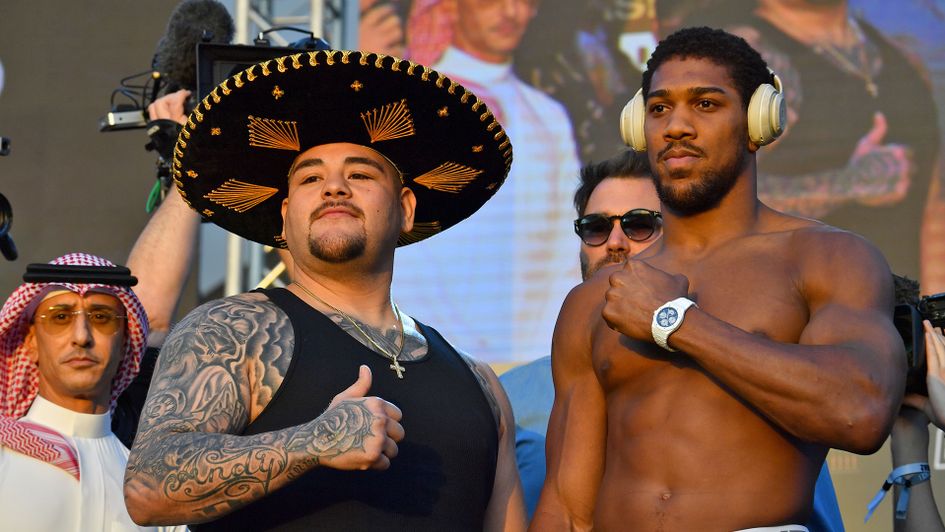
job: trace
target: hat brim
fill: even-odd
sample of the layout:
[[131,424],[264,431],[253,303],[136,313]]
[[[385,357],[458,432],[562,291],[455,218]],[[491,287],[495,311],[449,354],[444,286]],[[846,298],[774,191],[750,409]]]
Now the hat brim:
[[475,213],[503,184],[512,162],[512,147],[503,129],[481,100],[458,84],[428,68],[409,61],[372,53],[330,50],[295,54],[257,64],[221,83],[193,110],[177,141],[173,165],[174,179],[185,201],[208,220],[249,240],[283,248],[281,205],[287,194],[289,168],[299,153],[315,146],[334,143],[351,143],[369,147],[392,161],[403,174],[404,183],[418,198],[413,231],[401,234],[397,245],[407,245],[439,233]]

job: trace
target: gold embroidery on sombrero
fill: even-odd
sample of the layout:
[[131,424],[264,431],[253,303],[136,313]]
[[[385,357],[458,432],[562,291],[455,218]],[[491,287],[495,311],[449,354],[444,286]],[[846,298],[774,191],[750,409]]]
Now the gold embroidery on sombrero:
[[182,128],[181,131],[181,135],[186,139],[190,139],[191,135],[190,130],[189,132],[186,128]]
[[277,100],[279,100],[285,93],[277,84],[273,89],[272,93],[273,97]]
[[325,54],[325,61],[327,65],[332,66],[333,66],[335,61],[334,56],[335,51],[331,50],[333,51],[326,51]]
[[480,121],[482,122],[486,122],[489,118],[493,117],[492,112],[488,110],[485,111],[480,117]]
[[412,61],[408,61],[408,65],[409,65],[406,72],[408,76],[412,76],[414,75],[414,71],[419,65],[416,63]]
[[230,179],[203,197],[211,201],[240,213],[246,212],[278,192],[277,188],[269,187]]
[[383,61],[387,56],[384,54],[376,54],[376,58],[374,66],[377,68],[383,68]]
[[202,212],[202,214],[208,218],[212,217],[215,214],[214,211],[213,211],[209,209],[204,209]]
[[284,63],[285,63],[286,57],[279,57],[275,59],[275,60],[277,64],[277,70],[281,73],[283,73],[287,71],[287,69]]
[[367,54],[363,53],[360,56],[359,61],[360,66],[364,66],[368,65]]
[[486,189],[492,191],[490,190],[494,190],[498,184],[497,182],[493,182],[486,186]]
[[222,83],[217,87],[222,91],[223,95],[228,95],[231,93],[231,89],[228,87],[229,79],[222,81]]
[[242,88],[242,87],[244,83],[242,79],[243,71],[240,71],[235,75],[234,79],[234,83],[237,88]]
[[499,125],[498,123],[494,118],[493,121],[487,126],[486,130],[490,132],[494,130],[495,128],[500,126]]
[[250,114],[248,127],[250,146],[295,151],[300,151],[299,137],[296,122],[254,117]]
[[359,80],[355,80],[350,86],[355,92],[359,92],[363,87],[363,85]]
[[302,55],[302,53],[298,53],[290,56],[290,57],[292,61],[292,65],[293,69],[298,69],[302,68],[302,64],[300,63],[299,59]]
[[472,152],[475,153],[481,153],[483,150],[483,145],[476,145],[472,147]]
[[453,162],[446,162],[416,178],[413,181],[430,189],[443,192],[456,193],[460,192],[466,185],[474,180],[483,171]]
[[[217,136],[221,135],[221,128],[217,127],[213,127],[215,128],[211,128],[211,136]],[[188,137],[189,139],[189,134]]]
[[447,117],[449,116],[448,107],[444,106],[437,111],[437,115],[440,117]]
[[391,70],[395,72],[400,72],[401,70],[400,66],[401,62],[402,61],[396,60],[395,60],[391,66]]
[[253,69],[258,65],[252,65],[245,70],[247,82],[252,82],[256,79],[256,75],[253,73]]
[[221,88],[218,86],[211,91],[210,95],[213,99],[214,103],[220,103],[221,99],[217,91]]
[[434,235],[442,231],[441,225],[439,221],[434,221],[430,222],[415,222],[413,225],[413,229],[409,232],[402,232],[399,237],[397,244],[400,246],[416,242]]
[[189,170],[185,173],[191,178],[196,178],[198,177],[198,173],[195,171],[191,169],[192,170]]
[[192,114],[196,119],[198,123],[202,122],[204,118],[203,114],[199,111],[199,107],[195,107],[192,113]]
[[342,53],[341,62],[343,64],[349,64],[350,60],[349,57],[352,52],[353,51],[348,50],[345,50],[341,51],[341,55]]
[[273,60],[269,60],[267,61],[259,64],[262,70],[262,74],[265,78],[269,76],[271,72],[270,71],[269,66],[272,61]]
[[462,104],[466,104],[471,96],[473,96],[473,94],[467,90],[464,89],[464,94],[461,96],[460,101]]
[[315,67],[313,66],[318,66],[317,57],[318,52],[308,52],[309,60],[309,65]]
[[406,99],[402,99],[398,102],[393,102],[364,113],[360,115],[370,137],[372,143],[415,135],[414,125],[410,111],[406,104]]

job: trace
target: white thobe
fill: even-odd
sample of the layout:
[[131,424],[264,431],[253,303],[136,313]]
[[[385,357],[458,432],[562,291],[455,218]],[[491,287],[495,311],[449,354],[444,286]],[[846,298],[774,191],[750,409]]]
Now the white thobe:
[[570,223],[575,217],[572,200],[578,181],[579,167],[570,122],[562,105],[514,76],[511,64],[485,63],[451,46],[433,68],[470,89],[487,104],[505,130],[513,146],[513,163],[507,180],[482,209],[443,234],[396,251],[393,293],[402,308],[413,316],[436,327],[452,344],[476,357],[492,362],[527,360],[548,355],[555,318],[568,289],[579,282],[579,243]]
[[24,419],[56,430],[74,445],[79,459],[80,477],[78,481],[62,469],[4,447],[0,447],[0,530],[41,532],[81,531],[186,530],[186,527],[140,527],[131,520],[126,508],[123,495],[123,479],[129,451],[110,430],[111,414],[94,415],[78,413],[59,406],[37,396]]

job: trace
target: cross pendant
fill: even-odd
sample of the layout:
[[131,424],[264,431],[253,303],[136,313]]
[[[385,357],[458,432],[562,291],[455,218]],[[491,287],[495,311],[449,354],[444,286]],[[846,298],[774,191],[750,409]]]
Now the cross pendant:
[[389,368],[394,371],[399,379],[403,379],[403,374],[405,371],[404,367],[400,366],[397,359],[393,359],[393,363],[389,365]]

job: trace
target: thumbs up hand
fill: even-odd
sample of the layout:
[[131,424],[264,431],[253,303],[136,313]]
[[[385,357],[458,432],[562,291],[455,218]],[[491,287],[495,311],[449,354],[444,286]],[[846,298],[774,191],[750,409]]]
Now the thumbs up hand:
[[361,365],[357,380],[345,390],[336,395],[324,413],[301,428],[288,444],[289,451],[303,451],[317,458],[319,464],[337,469],[348,470],[387,469],[398,452],[397,442],[404,438],[404,430],[399,422],[403,414],[396,406],[378,397],[367,396],[372,382],[372,374],[367,366]]

